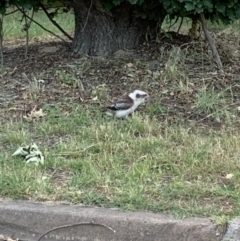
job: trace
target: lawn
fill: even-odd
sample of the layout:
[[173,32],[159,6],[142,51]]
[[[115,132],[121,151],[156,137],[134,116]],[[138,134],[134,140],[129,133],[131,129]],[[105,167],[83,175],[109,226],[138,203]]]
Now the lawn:
[[[26,35],[26,31],[23,31],[25,23],[25,21],[23,17],[22,19],[22,15],[19,11],[15,13],[8,15],[4,18],[3,23],[4,39],[14,39],[12,40],[19,39],[24,39]],[[74,15],[71,13],[67,13],[69,14],[59,12],[59,13],[55,18],[56,21],[65,31],[70,32],[74,30]],[[59,29],[53,25],[50,21],[42,11],[41,11],[34,13],[34,20],[48,30],[53,32],[56,34],[61,35],[61,33]],[[29,30],[29,35],[30,39],[33,39],[37,37],[43,37],[49,34],[38,25],[34,22],[31,23],[31,27]],[[27,14],[31,16],[31,11],[27,11]],[[11,12],[11,10],[8,11]],[[13,8],[12,11],[14,10]]]
[[[216,71],[203,42],[181,43],[187,48],[180,48],[178,44],[168,41],[150,46],[142,46],[126,58],[107,57],[102,59],[84,56],[71,58],[62,52],[47,54],[40,56],[36,50],[38,48],[33,37],[29,47],[29,59],[22,61],[24,46],[19,45],[13,49],[8,45],[5,51],[6,67],[1,71],[0,84],[0,194],[1,198],[7,198],[46,201],[63,201],[108,207],[116,207],[127,210],[148,210],[156,212],[168,212],[178,217],[195,216],[208,216],[221,223],[240,213],[240,169],[239,100],[238,69],[240,57],[239,52],[232,57],[219,47],[226,70],[224,74]],[[151,100],[141,107],[127,120],[117,120],[104,115],[102,109],[114,95],[121,95],[137,88],[147,91],[151,96]],[[28,145],[35,142],[46,157],[43,165],[27,164],[22,158],[11,156],[18,147]],[[9,16],[4,26],[6,42],[24,38],[24,34],[15,25],[20,15]],[[36,106],[46,114],[41,118],[31,121],[23,117]],[[69,32],[74,28],[72,15],[65,18],[61,15],[58,20]],[[239,37],[232,33],[224,34],[224,39],[219,38],[225,46],[231,46],[231,41],[239,41]],[[34,24],[30,30],[31,36],[46,36]],[[49,26],[42,14],[38,13],[36,20]],[[58,43],[51,40],[41,42],[41,46]],[[36,65],[29,65],[31,57],[35,58]],[[66,18],[71,24],[65,23]],[[234,62],[229,61],[234,57]]]

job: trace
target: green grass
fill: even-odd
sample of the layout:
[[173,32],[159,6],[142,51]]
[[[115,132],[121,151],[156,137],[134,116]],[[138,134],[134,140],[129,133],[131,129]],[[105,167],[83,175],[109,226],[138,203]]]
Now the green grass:
[[[3,24],[4,38],[5,40],[10,39],[20,39],[25,38],[26,34],[22,29],[25,23],[24,20],[21,23],[22,15],[20,12],[16,12],[18,13],[11,14],[4,17]],[[70,32],[74,30],[74,15],[70,13],[61,13],[63,14],[58,14],[54,19],[66,32]],[[39,23],[47,29],[55,33],[55,34],[62,35],[58,28],[57,28],[53,25],[42,11],[41,11],[34,13],[34,20]],[[35,23],[33,22],[29,30],[29,35],[30,39],[34,38],[35,37],[46,36],[48,33]],[[29,12],[28,15],[31,16],[31,12]]]
[[[24,25],[24,21],[21,22],[22,18],[22,14],[18,11],[17,13],[11,14],[4,17],[3,25],[4,35],[4,40],[11,39],[21,39],[25,38],[25,31],[21,31]],[[54,19],[66,32],[73,32],[75,24],[74,21],[74,15],[70,12],[68,13],[61,13],[57,15]],[[53,25],[42,11],[34,13],[34,20],[49,30],[55,33],[55,34],[62,35],[58,28]],[[233,31],[239,31],[239,20],[233,22],[233,24],[226,26],[220,23],[213,23],[209,22],[210,29],[218,31],[223,30],[230,26]],[[46,36],[47,32],[39,26],[33,22],[29,31],[30,40],[35,37]],[[169,30],[169,28],[175,21],[174,19],[170,22],[167,18],[163,23],[162,28],[166,31],[177,31],[180,24],[180,20],[178,20]],[[191,26],[191,20],[185,18],[182,25],[181,31],[186,34]],[[31,17],[31,12],[26,13]],[[13,10],[8,10],[11,11]]]
[[[240,139],[238,128],[232,128],[237,115],[227,108],[232,104],[232,97],[227,96],[229,89],[221,90],[202,84],[202,79],[190,79],[184,71],[185,65],[185,60],[189,58],[187,54],[179,48],[173,46],[172,50],[164,51],[162,62],[167,64],[163,72],[153,72],[152,76],[141,77],[142,82],[137,83],[144,89],[152,85],[152,94],[157,98],[155,102],[146,104],[141,110],[126,120],[117,120],[103,116],[98,107],[73,103],[71,99],[57,99],[58,104],[54,105],[44,104],[42,109],[48,114],[40,120],[30,123],[21,119],[1,122],[0,137],[0,196],[16,199],[47,200],[65,200],[75,203],[90,204],[107,207],[118,207],[128,210],[150,210],[156,212],[169,212],[178,217],[191,216],[207,216],[221,222],[239,214],[240,210],[240,177],[239,173]],[[18,147],[27,145],[36,142],[45,157],[45,162],[43,166],[37,166],[32,163],[27,165],[22,158],[10,156]],[[19,26],[20,13],[4,17],[4,39],[24,38],[25,34]],[[185,120],[183,113],[189,113],[203,116],[203,118],[211,117],[229,126],[218,131],[212,129],[208,126],[200,127]],[[31,98],[31,104],[40,99],[45,90],[35,81],[31,81],[25,90]],[[69,87],[76,87],[76,78],[72,73],[67,74],[63,71],[56,71],[58,83]],[[73,14],[59,15],[56,20],[67,31],[72,31],[74,27]],[[109,94],[108,86],[101,83],[91,91],[92,97],[101,100]],[[49,22],[41,11],[35,15],[37,21],[51,30],[58,33],[54,26]],[[30,30],[30,37],[47,35],[42,29],[33,24]],[[86,75],[92,71],[87,58],[83,67]],[[176,101],[173,103],[161,103],[161,98]],[[185,104],[182,109],[175,109],[183,99]],[[137,60],[136,68],[140,73],[141,67],[141,61]],[[117,58],[115,65],[122,69],[122,64]],[[173,124],[170,120],[171,113],[175,114]],[[229,174],[233,174],[232,178],[227,178]],[[168,60],[164,59],[166,53]]]
[[[171,126],[137,113],[127,120],[115,120],[101,115],[100,110],[93,108],[84,108],[78,105],[70,104],[68,115],[63,116],[61,107],[46,107],[47,115],[41,122],[29,123],[23,122],[3,124],[1,130],[0,185],[0,195],[16,199],[55,200],[67,200],[74,203],[81,203],[98,205],[108,207],[118,207],[129,210],[151,210],[156,212],[168,211],[178,216],[194,216],[229,217],[240,212],[239,191],[240,176],[238,171],[240,138],[237,133],[215,132],[210,130],[203,134],[193,130],[176,125]],[[27,164],[20,158],[10,156],[19,145],[28,144],[35,141],[46,156],[44,166],[36,166],[32,164]],[[233,179],[227,179],[226,174],[233,174]]]
[[[233,23],[226,25],[221,22],[222,21],[216,22],[214,22],[208,21],[207,24],[210,30],[214,32],[221,31],[225,31],[230,33],[239,34],[240,24],[240,20],[235,20]],[[177,22],[176,19],[170,21],[167,17],[163,23],[162,28],[162,29],[167,32],[168,31],[178,31],[178,29],[181,23],[181,19],[180,18]],[[187,18],[184,18],[182,25],[180,29],[180,33],[184,34],[188,34],[188,32],[191,27],[191,23],[192,23],[191,19]]]

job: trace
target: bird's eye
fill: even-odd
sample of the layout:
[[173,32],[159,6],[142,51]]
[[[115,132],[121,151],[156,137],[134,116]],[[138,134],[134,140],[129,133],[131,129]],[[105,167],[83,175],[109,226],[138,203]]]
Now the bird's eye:
[[140,94],[136,94],[136,98],[140,98],[142,96]]

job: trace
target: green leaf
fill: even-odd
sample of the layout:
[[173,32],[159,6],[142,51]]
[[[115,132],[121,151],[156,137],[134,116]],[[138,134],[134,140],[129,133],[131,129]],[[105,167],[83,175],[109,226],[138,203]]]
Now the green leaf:
[[235,20],[235,15],[232,9],[228,9],[227,14],[228,18],[231,20]]
[[22,5],[23,8],[28,10],[32,9],[33,5],[29,2],[27,2]]
[[195,10],[195,12],[199,14],[203,12],[204,12],[204,7],[202,2],[198,2],[200,3],[197,3]]
[[4,7],[0,7],[0,14],[4,15],[6,12],[6,8]]
[[53,4],[54,7],[63,7],[65,5],[60,1],[55,1]]
[[226,9],[226,6],[223,4],[219,2],[215,5],[216,10],[221,13],[224,13]]
[[108,11],[112,9],[114,6],[113,2],[104,2],[102,3],[103,9],[109,10]]
[[113,0],[113,4],[116,6],[121,4],[120,3],[123,1],[121,0]]
[[187,11],[191,11],[195,9],[195,7],[193,3],[192,2],[188,2],[185,4],[185,8]]
[[[190,17],[194,14],[204,13],[207,19],[216,21],[219,20],[223,21],[225,23],[232,21],[236,19],[240,19],[240,0],[170,0],[104,0],[100,0],[101,3],[104,9],[111,11],[114,7],[118,8],[119,5],[124,2],[127,2],[128,4],[137,5],[136,9],[134,5],[134,13],[137,17],[140,17],[147,20],[152,19],[155,21],[157,21],[159,17],[164,19],[167,14],[170,20],[176,17]],[[48,8],[62,8],[64,12],[72,7],[74,1],[70,0],[69,1],[61,0],[0,0],[0,14],[5,14],[6,9],[11,9],[12,6],[17,5],[26,9],[34,9],[34,11],[38,11],[40,3],[41,3]],[[77,2],[83,1],[85,0],[74,0]],[[6,3],[8,5],[6,8]],[[66,2],[68,3],[66,6]]]
[[213,4],[211,0],[205,0],[204,2],[204,6],[208,11],[212,11],[213,7]]
[[133,5],[137,3],[139,1],[137,0],[129,0],[129,2]]

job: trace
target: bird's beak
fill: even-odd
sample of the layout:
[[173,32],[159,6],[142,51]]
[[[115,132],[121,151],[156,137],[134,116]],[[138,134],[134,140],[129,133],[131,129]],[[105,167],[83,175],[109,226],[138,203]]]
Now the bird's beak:
[[150,96],[148,95],[146,95],[145,100],[149,100],[150,98]]

